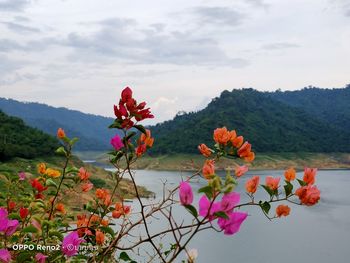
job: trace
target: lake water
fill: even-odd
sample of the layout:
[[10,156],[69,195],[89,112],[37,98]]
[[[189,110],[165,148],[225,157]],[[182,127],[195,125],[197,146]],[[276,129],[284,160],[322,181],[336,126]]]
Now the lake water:
[[[293,263],[297,262],[320,263],[346,263],[350,261],[350,170],[325,170],[317,172],[317,185],[321,192],[321,201],[313,207],[307,207],[288,204],[292,208],[290,216],[269,221],[258,208],[252,206],[241,211],[247,211],[250,215],[242,225],[240,232],[232,236],[226,236],[222,233],[217,233],[212,230],[202,232],[190,243],[189,248],[197,248],[199,255],[197,261],[199,263],[231,262],[248,263]],[[150,190],[161,196],[163,189],[163,182],[166,181],[169,188],[177,186],[181,180],[191,173],[185,173],[162,171],[136,171],[136,180],[139,185],[145,186]],[[254,171],[248,173],[241,179],[236,191],[241,193],[242,201],[246,200],[244,192],[245,181],[253,175],[259,175],[263,183],[266,175],[282,176],[284,171]],[[153,231],[164,229],[165,226],[161,219],[152,219],[149,223]],[[175,211],[177,217],[184,218],[189,218],[188,213],[183,207],[179,207]],[[195,192],[205,184],[205,180],[197,180],[192,183]],[[256,200],[268,198],[263,189],[259,187]],[[199,194],[197,194],[195,200],[196,207],[198,207]],[[134,202],[134,209],[138,208],[135,200]]]

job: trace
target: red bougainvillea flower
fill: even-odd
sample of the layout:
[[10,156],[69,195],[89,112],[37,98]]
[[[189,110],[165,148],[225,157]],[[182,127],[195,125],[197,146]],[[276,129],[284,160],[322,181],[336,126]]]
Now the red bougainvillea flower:
[[275,190],[277,190],[279,186],[280,178],[275,178],[271,176],[267,176],[265,180],[265,183],[267,187],[274,191]]
[[235,168],[235,174],[237,177],[241,177],[242,176],[247,172],[248,172],[248,166],[244,165],[243,166],[239,166]]
[[315,177],[317,172],[317,168],[305,168],[304,171],[303,181],[306,182],[306,183],[311,185],[315,183]]
[[115,115],[121,124],[121,127],[127,129],[132,128],[134,124],[133,117],[137,121],[141,121],[148,118],[155,118],[151,113],[149,108],[145,108],[146,104],[145,102],[140,102],[142,103],[137,104],[136,100],[132,96],[132,91],[128,86],[121,92],[121,98],[118,105],[114,105],[114,111]]
[[57,137],[60,139],[64,138],[65,136],[66,138],[65,131],[61,128],[60,127],[57,131]]
[[219,218],[218,220],[218,224],[221,229],[222,230],[223,230],[225,235],[232,235],[238,232],[243,221],[247,218],[248,214],[244,212],[233,212],[228,214],[228,219],[223,218]]
[[204,144],[200,144],[198,147],[198,148],[200,152],[203,156],[208,157],[212,154],[212,151]]
[[229,142],[231,138],[231,134],[230,133],[227,129],[226,127],[221,127],[223,128],[218,128],[214,130],[213,138],[215,142],[221,144],[226,145],[228,141]]
[[289,206],[281,204],[282,205],[277,206],[276,211],[276,213],[277,217],[286,216],[288,216],[290,214],[290,210],[291,210]]
[[124,147],[124,145],[121,139],[117,133],[111,140],[110,142],[112,146],[113,146],[115,150],[119,151],[120,149]]
[[315,186],[308,185],[306,186],[300,187],[300,188],[296,190],[295,195],[297,195],[299,198],[302,204],[304,204],[308,206],[311,206],[317,203],[320,199],[320,193],[319,189]]
[[190,205],[193,201],[193,193],[191,185],[187,182],[181,182],[179,188],[179,195],[180,201],[182,205]]
[[135,152],[138,158],[139,157],[141,156],[146,152],[147,148],[146,144],[141,144],[137,146],[135,150]]
[[11,212],[15,209],[16,205],[17,204],[13,201],[8,201],[8,211]]
[[204,178],[209,179],[211,179],[215,174],[215,161],[213,160],[206,160],[202,169],[202,173],[204,177]]
[[257,188],[259,184],[260,178],[259,176],[254,176],[246,182],[245,187],[247,192],[253,194],[257,191]]
[[31,179],[31,184],[34,189],[35,189],[40,193],[46,190],[47,190],[48,187],[44,187],[39,181],[37,178],[32,180]]
[[20,216],[22,219],[22,220],[26,218],[27,217],[29,213],[29,209],[27,208],[21,207],[19,212]]
[[296,172],[294,168],[291,168],[287,169],[284,173],[285,179],[290,182],[291,181],[293,181],[296,177]]
[[85,242],[85,240],[80,238],[79,237],[77,231],[74,231],[65,236],[62,243],[62,247],[61,249],[64,254],[69,257],[73,256],[77,254],[79,249],[80,243]]

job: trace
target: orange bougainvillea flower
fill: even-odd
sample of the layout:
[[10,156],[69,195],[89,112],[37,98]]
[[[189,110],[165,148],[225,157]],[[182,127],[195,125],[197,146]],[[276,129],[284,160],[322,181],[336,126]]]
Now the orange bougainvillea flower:
[[109,194],[107,189],[98,188],[95,193],[96,197],[99,199],[105,199],[107,196]]
[[285,179],[290,182],[291,181],[293,181],[296,177],[296,172],[294,168],[291,168],[287,169],[284,173]]
[[246,190],[248,193],[252,193],[252,194],[256,192],[257,190],[258,184],[259,186],[260,177],[258,176],[254,176],[246,182],[245,186]]
[[205,178],[207,179],[211,179],[215,174],[215,161],[213,160],[206,160],[202,169],[202,173]]
[[221,127],[223,128],[218,128],[214,130],[214,132],[213,137],[215,142],[217,143],[226,145],[229,140],[230,142],[231,135],[229,131],[228,131],[226,127]]
[[283,204],[279,205],[276,209],[276,213],[277,217],[286,216],[288,216],[290,214],[290,210],[291,210],[289,206],[285,205],[281,205]]
[[94,185],[90,182],[89,181],[85,182],[85,183],[81,185],[81,189],[83,192],[87,192],[91,190],[93,187]]
[[235,130],[233,130],[229,132],[230,138],[231,144],[235,138],[236,140],[237,134]]
[[277,190],[279,186],[280,178],[275,178],[271,176],[267,176],[265,180],[265,183],[267,187],[274,191],[275,190]]
[[315,183],[315,177],[317,172],[317,168],[305,168],[304,171],[303,181],[310,185],[311,185]]
[[212,151],[204,144],[200,144],[198,147],[199,150],[203,156],[208,157],[212,154]]
[[56,178],[60,176],[61,175],[60,171],[50,168],[47,168],[45,174],[49,176],[49,177]]
[[108,226],[109,225],[109,221],[106,219],[102,219],[101,221],[101,225],[104,226]]
[[38,173],[43,175],[44,174],[46,173],[46,167],[45,163],[39,163],[38,166]]
[[105,237],[104,233],[98,230],[96,230],[96,243],[100,245],[102,245],[104,243]]
[[57,131],[57,137],[60,139],[64,138],[65,137],[66,137],[64,130],[61,128],[60,127]]
[[82,166],[79,170],[78,175],[79,176],[81,180],[85,180],[89,179],[89,178],[91,174],[83,167]]
[[146,130],[146,135],[143,133],[141,134],[140,141],[146,144],[146,146],[151,147],[152,147],[154,142],[154,138],[151,137],[151,131],[147,129]]
[[147,148],[146,144],[141,144],[137,146],[135,150],[137,157],[140,157],[141,156],[146,152]]
[[234,138],[231,140],[232,145],[237,148],[241,147],[243,143],[244,139],[243,136],[239,136]]
[[254,152],[251,151],[251,144],[250,144],[247,142],[246,142],[238,149],[237,153],[239,157],[244,158],[247,162],[251,162],[255,159],[255,155]]
[[299,198],[302,204],[304,204],[308,206],[311,206],[315,204],[319,201],[320,197],[320,193],[319,189],[315,186],[309,185],[301,187],[300,188],[296,190],[295,195],[297,195]]
[[242,176],[247,172],[248,172],[248,166],[244,165],[242,166],[237,166],[235,169],[235,174],[237,177],[241,177]]
[[59,213],[65,214],[66,213],[65,208],[63,203],[58,203],[56,206],[56,211],[61,212]]
[[124,216],[129,214],[131,210],[131,207],[130,206],[126,206],[122,204],[124,203],[119,202],[115,204],[115,209],[112,213],[112,217],[117,219],[124,215]]

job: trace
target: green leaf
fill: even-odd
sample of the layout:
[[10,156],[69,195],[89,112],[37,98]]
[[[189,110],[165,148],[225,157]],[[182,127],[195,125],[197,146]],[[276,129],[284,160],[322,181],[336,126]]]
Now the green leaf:
[[275,193],[276,195],[276,191],[272,190],[268,187],[265,185],[261,185],[270,196],[271,198]]
[[300,186],[305,186],[308,184],[302,180],[298,179],[296,180],[299,182]]
[[213,195],[213,193],[212,186],[208,185],[206,186],[205,186],[199,189],[198,192],[199,193],[205,193],[208,198],[211,199]]
[[18,215],[20,214],[12,213],[8,215],[9,220],[10,219],[14,219],[21,220],[21,217]]
[[50,178],[49,177],[46,181],[46,186],[52,186],[56,188],[57,190],[58,185],[55,183],[57,182],[55,182]]
[[230,218],[228,216],[225,212],[221,211],[217,211],[219,212],[215,212],[214,215],[221,218],[228,219]]
[[141,125],[134,125],[134,129],[135,128],[146,135],[147,135],[146,129]]
[[260,200],[259,205],[263,211],[267,214],[268,214],[271,207],[270,203],[266,201],[265,202],[261,202]]
[[59,147],[57,150],[56,148],[56,153],[60,155],[67,156],[67,153],[64,147],[63,146]]
[[115,232],[114,231],[111,227],[107,226],[103,226],[99,228],[104,232],[109,234],[113,237],[115,236]]
[[34,233],[38,232],[38,229],[36,228],[32,225],[28,226],[22,229],[21,232],[24,233]]
[[60,234],[60,232],[55,230],[51,230],[50,232],[49,230],[49,236],[52,237],[56,237],[60,240],[62,241],[63,240],[63,236],[61,232]]
[[131,259],[126,252],[121,252],[120,256],[118,257],[122,260],[127,261],[131,261]]
[[69,144],[72,146],[78,141],[79,141],[79,138],[75,137],[74,138],[70,140]]
[[114,128],[121,129],[122,127],[121,128],[121,123],[118,119],[114,119],[116,120],[107,128]]
[[198,217],[198,213],[195,207],[191,205],[185,205],[184,207],[196,218]]
[[132,131],[134,132],[130,132],[127,136],[123,138],[123,140],[125,143],[129,141],[129,139],[130,139],[137,134],[135,133],[137,132]]
[[291,194],[293,189],[293,185],[288,181],[284,181],[286,182],[286,185],[284,185],[285,193],[286,193],[286,197],[287,197]]

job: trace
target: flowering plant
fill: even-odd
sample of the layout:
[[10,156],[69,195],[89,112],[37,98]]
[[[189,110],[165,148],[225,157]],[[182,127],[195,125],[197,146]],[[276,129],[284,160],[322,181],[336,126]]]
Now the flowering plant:
[[[139,257],[147,258],[148,262],[172,262],[180,256],[185,256],[188,263],[194,262],[197,256],[197,251],[188,248],[189,243],[197,233],[204,230],[213,229],[226,235],[232,235],[238,232],[242,223],[247,219],[248,214],[240,209],[246,206],[258,206],[268,219],[289,215],[290,207],[285,204],[277,205],[274,215],[270,210],[273,203],[282,202],[310,206],[316,204],[320,198],[320,192],[314,184],[317,169],[305,168],[304,177],[297,180],[300,186],[295,190],[292,182],[296,179],[296,172],[292,167],[284,172],[285,179],[282,187],[280,178],[266,177],[265,183],[261,184],[259,176],[254,176],[246,181],[245,188],[250,200],[245,203],[240,203],[240,194],[234,191],[241,178],[249,170],[247,165],[237,166],[232,173],[229,169],[225,178],[217,174],[215,164],[221,157],[240,160],[250,163],[255,157],[251,144],[238,135],[235,130],[229,131],[226,127],[218,128],[213,133],[214,144],[211,148],[204,144],[198,146],[199,151],[206,159],[203,166],[173,189],[164,188],[164,196],[155,202],[142,199],[131,166],[153,146],[154,142],[150,131],[140,124],[144,119],[154,118],[145,102],[137,103],[130,88],[126,88],[122,91],[120,101],[114,108],[116,119],[109,127],[118,131],[110,141],[113,149],[109,154],[111,163],[115,168],[112,177],[114,184],[110,190],[94,186],[90,179],[91,173],[82,167],[79,169],[71,165],[72,150],[78,138],[70,139],[60,127],[57,132],[57,136],[63,145],[56,151],[65,158],[62,169],[58,170],[41,163],[38,166],[38,175],[28,178],[26,173],[21,172],[17,175],[5,174],[7,190],[0,195],[0,262],[18,261],[53,262],[77,261],[92,262],[136,262]],[[67,211],[65,200],[69,191],[75,191],[81,193],[94,192],[94,199],[82,204],[78,215],[74,216]],[[137,203],[131,207],[118,192],[121,180],[127,176],[131,179]],[[201,195],[198,204],[194,204],[194,195],[191,185],[192,179],[203,176],[207,184],[197,191]],[[166,223],[165,228],[155,231],[150,226],[151,219],[156,216],[162,217]],[[181,206],[190,214],[185,221],[183,217],[179,223],[172,208]],[[255,201],[255,195],[260,185],[268,195],[267,200]],[[162,240],[166,240],[170,245],[164,245]]]

